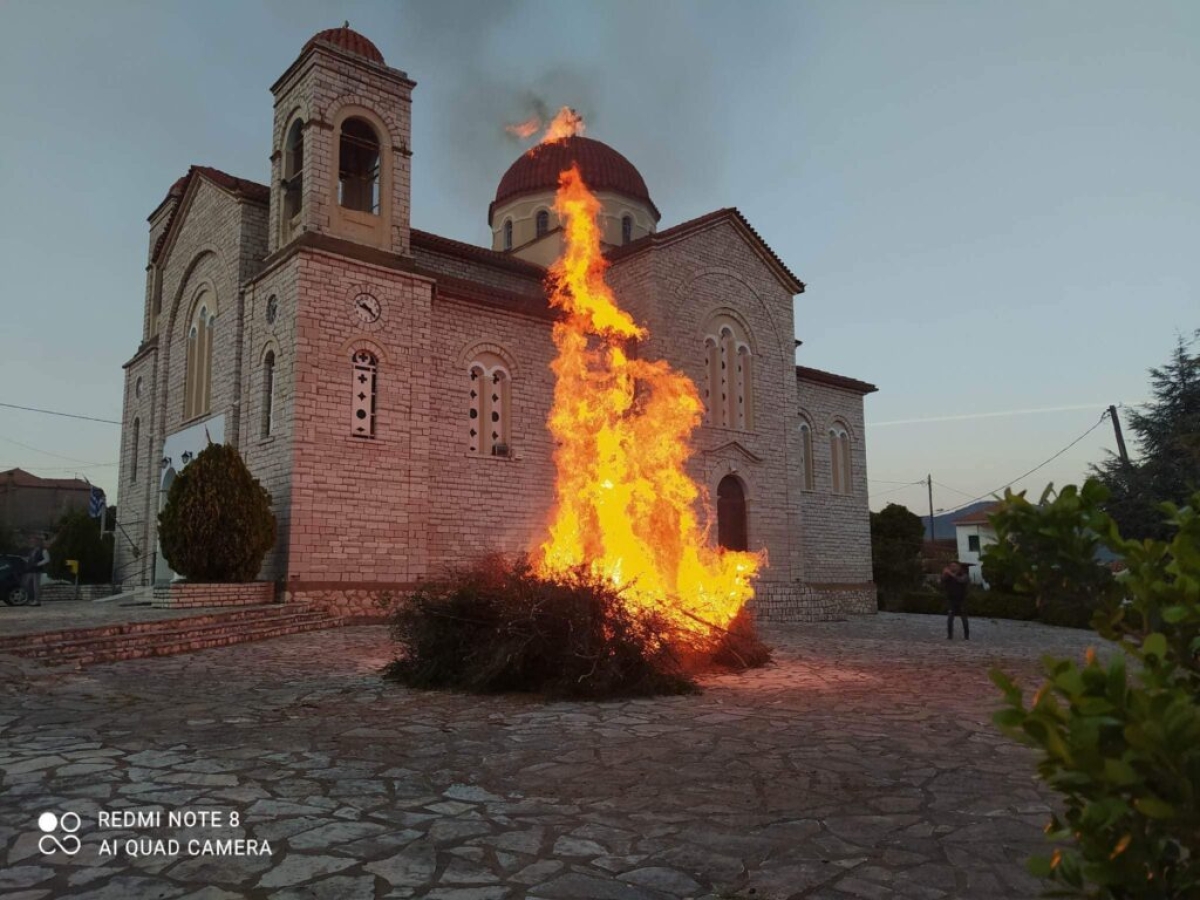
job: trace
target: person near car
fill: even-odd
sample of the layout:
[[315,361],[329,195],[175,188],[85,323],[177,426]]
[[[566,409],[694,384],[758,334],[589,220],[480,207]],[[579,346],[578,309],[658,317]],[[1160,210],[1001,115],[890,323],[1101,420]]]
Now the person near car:
[[45,546],[43,535],[35,535],[31,540],[31,549],[26,558],[26,569],[23,578],[25,591],[28,597],[28,605],[40,606],[40,590],[42,575],[47,569],[50,563],[50,555]]

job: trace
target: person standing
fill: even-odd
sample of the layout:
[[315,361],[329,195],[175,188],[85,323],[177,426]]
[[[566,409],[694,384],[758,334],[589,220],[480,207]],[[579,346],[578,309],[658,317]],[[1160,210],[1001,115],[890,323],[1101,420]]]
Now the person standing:
[[40,589],[42,574],[48,568],[50,561],[50,555],[44,544],[44,538],[40,535],[35,535],[31,540],[31,549],[26,558],[26,568],[23,578],[23,585],[28,598],[27,605],[40,606]]
[[961,619],[964,639],[969,640],[969,623],[965,607],[966,598],[969,581],[968,571],[964,565],[958,562],[951,562],[943,571],[941,578],[941,587],[946,596],[948,606],[947,629],[947,639],[953,639],[954,619],[956,615]]

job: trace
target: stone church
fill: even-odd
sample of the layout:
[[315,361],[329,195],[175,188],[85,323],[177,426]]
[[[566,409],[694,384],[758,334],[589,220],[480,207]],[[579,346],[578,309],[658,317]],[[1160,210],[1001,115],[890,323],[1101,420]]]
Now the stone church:
[[210,440],[232,443],[271,494],[279,528],[259,578],[278,583],[282,599],[326,601],[399,592],[419,579],[489,551],[531,550],[543,540],[554,498],[553,444],[545,424],[553,396],[551,310],[543,281],[562,244],[553,202],[559,172],[574,160],[603,205],[602,225],[612,286],[622,304],[651,334],[638,351],[689,374],[707,402],[706,422],[696,435],[692,474],[712,500],[711,538],[733,548],[767,551],[754,605],[761,618],[812,619],[873,610],[863,399],[876,388],[864,382],[795,364],[796,296],[805,286],[736,209],[721,209],[665,229],[644,178],[622,154],[599,141],[577,135],[522,155],[503,173],[486,212],[492,246],[481,247],[418,230],[410,222],[412,92],[416,84],[362,35],[345,26],[317,33],[275,83],[270,182],[264,185],[198,165],[173,184],[149,219],[149,251],[140,345],[126,365],[119,496],[119,570],[126,587],[174,578],[157,548],[156,519],[174,477]]

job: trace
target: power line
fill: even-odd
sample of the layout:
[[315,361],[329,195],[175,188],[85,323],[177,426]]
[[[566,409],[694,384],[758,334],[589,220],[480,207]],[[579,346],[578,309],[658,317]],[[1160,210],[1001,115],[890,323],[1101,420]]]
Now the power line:
[[948,513],[955,512],[978,501],[994,495],[1020,481],[1047,465],[1065,453],[1089,435],[1105,421],[1109,414],[1107,408],[1095,424],[1065,447],[1035,467],[995,489],[972,499],[944,512]]
[[889,484],[909,486],[909,485],[923,483],[923,481],[915,481],[909,482],[895,481],[880,479],[870,479],[869,477],[868,482],[885,484]]
[[937,481],[932,482],[938,486],[942,488],[967,497],[971,497],[971,494],[949,486],[943,484]]
[[[0,436],[0,440],[23,448],[34,452],[79,464],[88,466],[99,465],[110,465],[108,464],[100,464],[89,461],[44,450],[6,437]],[[60,469],[68,467],[53,467]]]
[[876,498],[886,496],[906,489],[923,485],[923,482],[913,482],[911,483],[907,483],[899,487],[872,494],[872,497]]
[[75,419],[98,422],[108,424],[120,425],[121,421],[100,418],[58,411],[29,407],[8,403],[0,402],[0,407],[32,412]]

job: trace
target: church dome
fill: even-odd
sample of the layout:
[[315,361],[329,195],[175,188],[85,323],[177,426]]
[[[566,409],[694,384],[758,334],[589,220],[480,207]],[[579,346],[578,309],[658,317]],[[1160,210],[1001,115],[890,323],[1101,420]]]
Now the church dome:
[[366,37],[350,28],[348,21],[343,27],[323,30],[312,37],[304,46],[304,50],[319,42],[327,43],[381,65],[385,64],[383,55],[373,43]]
[[591,190],[617,193],[644,204],[651,210],[656,221],[660,214],[650,198],[646,184],[638,171],[626,157],[602,142],[581,136],[572,136],[556,142],[538,145],[520,156],[510,167],[501,179],[489,211],[489,220],[497,207],[516,197],[557,190],[560,173],[577,162],[584,181]]

